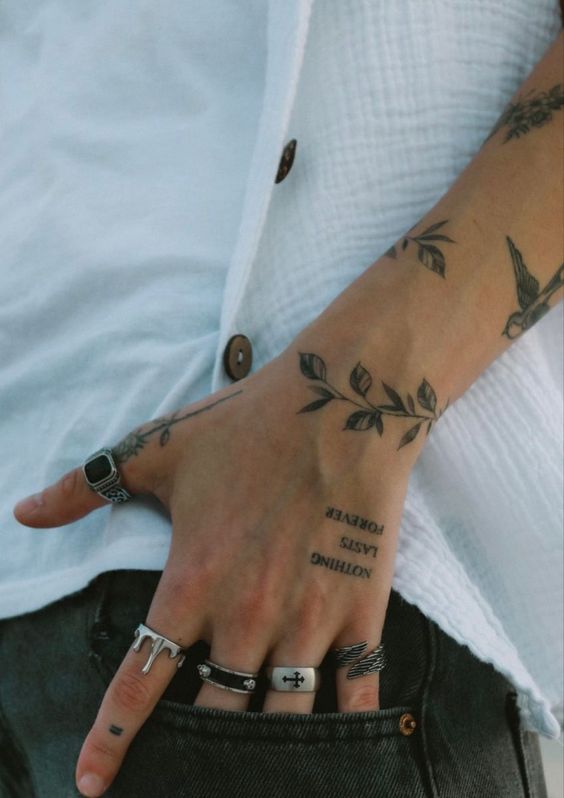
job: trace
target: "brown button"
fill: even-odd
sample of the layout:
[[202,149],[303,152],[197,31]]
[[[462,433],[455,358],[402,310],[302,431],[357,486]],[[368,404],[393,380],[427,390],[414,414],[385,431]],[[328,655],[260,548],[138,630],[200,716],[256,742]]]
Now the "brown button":
[[275,179],[275,183],[278,183],[285,179],[291,168],[294,160],[297,144],[297,139],[291,139],[284,147],[280,161],[277,174]]
[[399,725],[401,734],[405,736],[409,736],[413,734],[416,729],[417,725],[415,718],[409,713],[405,713],[400,717],[399,721]]
[[250,340],[244,335],[240,334],[236,334],[229,339],[224,350],[223,357],[223,362],[226,373],[234,380],[239,380],[247,376],[251,368],[252,362],[252,348]]

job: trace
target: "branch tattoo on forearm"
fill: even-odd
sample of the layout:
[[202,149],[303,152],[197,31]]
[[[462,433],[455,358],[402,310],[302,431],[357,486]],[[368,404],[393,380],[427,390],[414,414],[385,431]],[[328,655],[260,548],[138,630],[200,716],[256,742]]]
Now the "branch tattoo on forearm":
[[[443,233],[436,233],[440,228],[448,222],[448,220],[443,220],[433,224],[416,236],[405,235],[400,245],[402,251],[406,250],[410,242],[417,245],[417,256],[419,261],[429,270],[436,273],[445,279],[446,260],[442,250],[435,244],[438,242],[457,243]],[[394,244],[385,253],[388,257],[397,258],[397,251]],[[407,232],[410,233],[416,225]]]
[[144,424],[125,436],[112,450],[116,463],[123,463],[140,452],[152,437],[159,433],[159,442],[161,447],[165,446],[171,438],[171,427],[177,424],[212,408],[219,404],[232,398],[243,392],[242,389],[219,399],[196,410],[180,415],[181,409],[170,414],[153,420],[150,427],[143,431]]
[[545,91],[533,89],[524,97],[508,103],[491,132],[485,140],[484,144],[502,128],[506,127],[507,131],[502,143],[506,143],[511,140],[530,133],[534,128],[539,128],[551,122],[554,118],[553,113],[564,108],[564,92],[563,87],[560,83]]
[[531,327],[551,309],[547,302],[552,295],[564,285],[564,262],[557,270],[541,291],[539,282],[528,270],[524,262],[522,255],[508,235],[506,238],[515,276],[517,297],[521,310],[512,313],[509,317],[502,332],[508,339],[514,339]]
[[367,369],[358,362],[350,374],[349,383],[354,392],[363,399],[364,404],[346,396],[326,380],[326,364],[318,354],[299,352],[300,368],[303,375],[324,385],[309,385],[311,389],[321,397],[300,409],[298,413],[317,411],[332,400],[343,400],[362,408],[352,413],[347,419],[343,430],[365,431],[374,428],[381,437],[384,431],[383,415],[421,419],[402,436],[397,450],[413,441],[417,436],[422,424],[426,424],[426,434],[430,433],[433,422],[437,421],[448,406],[448,398],[444,408],[437,413],[437,400],[435,392],[425,377],[418,388],[416,396],[419,406],[429,413],[418,413],[412,395],[408,392],[405,404],[400,396],[393,388],[382,381],[383,386],[392,404],[374,405],[366,396],[372,384],[372,378]]

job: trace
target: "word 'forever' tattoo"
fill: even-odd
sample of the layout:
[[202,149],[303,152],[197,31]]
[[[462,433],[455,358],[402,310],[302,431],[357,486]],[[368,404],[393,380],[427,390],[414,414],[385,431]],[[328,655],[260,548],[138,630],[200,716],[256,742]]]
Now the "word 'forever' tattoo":
[[[438,242],[457,243],[443,233],[436,233],[449,220],[443,220],[432,225],[416,236],[411,236],[407,234],[403,237],[400,247],[402,251],[406,250],[410,241],[417,246],[417,256],[419,261],[429,270],[436,273],[445,279],[446,264],[446,260],[442,250],[435,244]],[[397,252],[395,244],[384,253],[389,257],[397,258]],[[409,232],[415,228],[411,228]]]
[[359,361],[351,372],[349,380],[351,388],[364,399],[365,405],[344,395],[326,381],[326,366],[322,358],[316,354],[299,352],[300,368],[303,375],[311,379],[324,383],[325,387],[314,385],[308,386],[322,397],[303,407],[298,413],[316,411],[335,399],[350,402],[360,408],[348,417],[343,430],[365,431],[374,428],[381,437],[384,430],[382,416],[387,415],[420,419],[417,424],[409,429],[401,438],[397,451],[415,439],[422,424],[427,423],[426,434],[430,432],[433,422],[437,421],[448,406],[448,399],[443,409],[437,413],[436,408],[437,401],[435,391],[424,377],[416,393],[418,404],[432,415],[417,413],[413,397],[408,392],[406,404],[394,389],[382,381],[383,387],[393,404],[373,405],[366,396],[372,384],[372,377]]
[[564,106],[564,92],[562,84],[557,84],[547,91],[540,91],[533,89],[526,95],[507,105],[485,141],[489,141],[501,128],[508,127],[503,143],[527,134],[534,128],[539,128],[552,121],[554,112],[561,110]]
[[384,525],[379,525],[375,522],[362,517],[356,514],[350,514],[331,506],[326,506],[325,517],[326,517],[339,522],[348,524],[370,532],[376,534],[381,535],[384,530]]
[[521,253],[516,247],[512,240],[507,236],[506,238],[513,266],[516,283],[517,298],[521,309],[511,314],[508,319],[502,332],[508,339],[514,339],[531,327],[550,310],[548,303],[549,297],[564,285],[564,263],[560,266],[541,291],[539,281],[528,271]]
[[139,453],[156,433],[160,433],[159,440],[161,448],[165,446],[171,438],[171,426],[211,409],[220,403],[228,400],[243,392],[242,389],[200,408],[180,416],[180,409],[169,415],[152,420],[150,428],[143,430],[145,424],[125,436],[112,450],[116,463],[123,463]]

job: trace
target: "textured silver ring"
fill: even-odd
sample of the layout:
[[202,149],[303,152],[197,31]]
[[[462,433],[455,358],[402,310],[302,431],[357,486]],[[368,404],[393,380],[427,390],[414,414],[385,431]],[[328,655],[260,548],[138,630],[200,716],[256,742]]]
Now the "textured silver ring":
[[134,634],[136,639],[132,646],[134,651],[139,652],[146,638],[152,639],[151,651],[148,659],[142,669],[142,673],[147,674],[159,653],[165,649],[169,651],[169,658],[172,659],[179,657],[177,668],[181,667],[185,660],[185,649],[167,638],[159,634],[144,624],[139,624]]
[[319,689],[321,681],[320,669],[316,667],[303,666],[272,666],[265,669],[269,688],[276,691],[291,692],[314,692]]
[[353,679],[381,671],[386,666],[386,659],[383,644],[380,644],[350,668],[347,674],[347,679]]
[[85,480],[89,488],[108,501],[115,503],[122,503],[130,500],[134,497],[122,486],[119,472],[111,448],[101,448],[88,457],[84,462],[82,468]]
[[336,668],[341,668],[359,659],[362,655],[367,646],[367,641],[363,641],[358,643],[352,644],[330,650]]

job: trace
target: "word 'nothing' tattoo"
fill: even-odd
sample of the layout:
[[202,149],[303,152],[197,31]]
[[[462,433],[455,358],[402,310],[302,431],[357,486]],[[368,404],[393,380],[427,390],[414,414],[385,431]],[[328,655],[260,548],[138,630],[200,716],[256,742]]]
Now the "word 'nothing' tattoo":
[[383,533],[384,529],[384,525],[379,525],[375,522],[361,517],[362,516],[347,513],[334,507],[328,506],[325,512],[325,516],[336,521],[342,522],[379,535]]
[[365,431],[374,428],[381,437],[384,430],[382,415],[388,415],[422,419],[404,434],[399,443],[398,450],[415,439],[422,424],[427,423],[426,431],[428,436],[434,421],[437,421],[448,406],[448,399],[442,411],[436,412],[436,393],[424,377],[416,393],[418,404],[432,415],[417,413],[413,397],[408,392],[406,404],[395,390],[382,381],[383,387],[393,404],[374,405],[367,399],[367,394],[372,384],[372,377],[359,361],[352,371],[349,380],[351,388],[364,399],[364,405],[344,395],[326,381],[326,366],[322,358],[316,354],[299,352],[300,368],[303,375],[311,379],[324,383],[325,387],[314,385],[308,386],[323,398],[321,398],[303,407],[298,413],[316,411],[334,399],[350,402],[360,408],[348,417],[343,430]]
[[161,448],[167,444],[171,436],[171,427],[176,424],[210,409],[223,402],[230,399],[243,392],[242,389],[232,394],[221,398],[203,407],[179,416],[180,410],[168,415],[153,420],[151,426],[142,432],[144,424],[124,437],[112,450],[116,463],[123,463],[132,457],[137,455],[145,446],[149,439],[160,432],[159,440]]
[[490,134],[484,141],[488,141],[503,127],[508,128],[503,143],[527,134],[534,128],[539,128],[552,121],[554,112],[561,110],[564,106],[564,92],[562,84],[557,84],[548,91],[540,91],[533,89],[524,98],[518,98],[516,102],[510,102],[503,111]]
[[325,556],[317,552],[313,552],[310,557],[310,563],[316,565],[356,577],[365,579],[369,579],[373,569],[330,557]]
[[506,238],[513,266],[516,283],[517,296],[521,311],[516,311],[510,315],[502,332],[508,339],[514,339],[531,327],[550,310],[548,303],[549,297],[564,285],[564,262],[541,291],[538,281],[527,269],[520,251],[516,247],[512,240],[507,236]]
[[[419,261],[428,269],[436,273],[445,278],[446,262],[445,257],[441,249],[437,246],[435,242],[441,242],[456,243],[450,238],[442,233],[435,232],[444,225],[449,220],[443,220],[432,225],[417,236],[412,236],[408,235],[404,236],[400,245],[402,252],[406,250],[410,241],[417,246],[417,256]],[[386,255],[393,258],[397,258],[397,252],[395,244],[386,251]],[[415,228],[411,228],[410,232]]]

